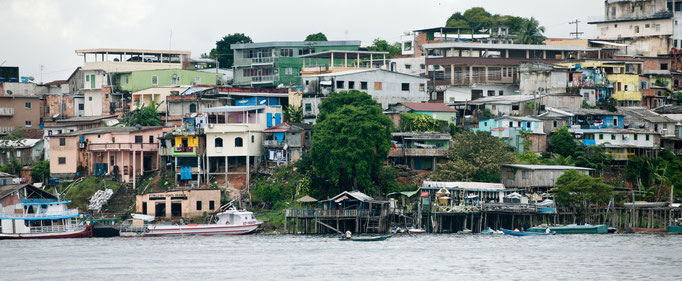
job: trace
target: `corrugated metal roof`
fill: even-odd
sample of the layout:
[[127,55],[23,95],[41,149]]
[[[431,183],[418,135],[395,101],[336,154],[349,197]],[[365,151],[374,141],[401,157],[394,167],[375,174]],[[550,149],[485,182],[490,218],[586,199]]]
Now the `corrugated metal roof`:
[[203,112],[207,113],[214,112],[241,112],[248,111],[265,109],[267,107],[265,106],[222,106],[220,107],[213,107],[204,109]]
[[283,47],[299,47],[303,48],[312,47],[323,47],[346,46],[360,46],[362,41],[356,40],[344,40],[342,41],[279,41],[252,43],[233,44],[229,47],[234,50],[237,49],[266,48]]
[[0,147],[4,147],[23,148],[29,148],[34,146],[41,141],[43,140],[41,139],[25,139],[21,140],[0,140]]
[[517,44],[503,44],[481,43],[471,43],[449,42],[442,43],[437,43],[425,44],[423,45],[425,49],[452,48],[482,49],[497,50],[502,50],[506,49],[513,50],[536,50],[559,51],[597,51],[601,49],[597,48],[593,48],[576,46],[545,45]]
[[454,109],[443,103],[419,103],[405,102],[401,104],[415,111],[421,111],[442,112],[456,112],[458,111]]
[[496,183],[474,182],[448,182],[428,181],[424,181],[422,185],[423,187],[444,188],[457,188],[475,190],[504,190],[505,186],[501,183]]

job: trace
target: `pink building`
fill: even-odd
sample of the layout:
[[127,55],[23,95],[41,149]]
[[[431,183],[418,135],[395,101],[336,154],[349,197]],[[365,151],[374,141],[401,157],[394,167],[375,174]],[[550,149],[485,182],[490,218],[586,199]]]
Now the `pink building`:
[[134,188],[136,184],[136,177],[148,171],[153,171],[159,169],[159,139],[165,131],[169,132],[170,128],[156,127],[101,127],[97,128],[87,129],[58,135],[53,135],[50,139],[50,168],[51,176],[64,179],[72,179],[88,175],[103,176],[112,176],[116,179],[126,183],[132,182]]

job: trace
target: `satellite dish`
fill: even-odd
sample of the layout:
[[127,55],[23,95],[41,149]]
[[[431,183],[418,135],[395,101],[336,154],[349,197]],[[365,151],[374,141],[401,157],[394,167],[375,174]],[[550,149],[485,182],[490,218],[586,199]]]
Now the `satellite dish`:
[[260,103],[261,105],[266,103],[268,101],[266,100],[262,100]]
[[60,114],[57,114],[53,115],[53,118],[57,118],[59,115]]
[[193,117],[193,118],[197,116],[197,113],[193,113],[192,112],[191,117]]
[[10,90],[8,90],[6,91],[8,95],[12,95],[14,93]]

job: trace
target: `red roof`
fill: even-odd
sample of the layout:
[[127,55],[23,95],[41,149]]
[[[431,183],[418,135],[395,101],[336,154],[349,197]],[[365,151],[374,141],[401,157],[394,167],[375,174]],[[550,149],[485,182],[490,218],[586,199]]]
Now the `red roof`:
[[409,103],[405,102],[407,103],[400,103],[403,105],[415,111],[421,111],[442,112],[456,112],[458,111],[450,107],[443,103]]
[[54,81],[43,84],[46,85],[55,85],[66,84],[69,82],[66,80],[54,80]]

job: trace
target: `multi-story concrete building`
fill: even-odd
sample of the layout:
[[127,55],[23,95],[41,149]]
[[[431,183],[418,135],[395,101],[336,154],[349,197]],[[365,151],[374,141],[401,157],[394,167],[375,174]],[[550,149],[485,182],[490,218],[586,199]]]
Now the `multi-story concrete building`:
[[319,112],[318,108],[322,101],[333,92],[337,92],[351,90],[357,90],[368,93],[376,101],[381,105],[383,109],[388,109],[389,105],[405,102],[425,102],[430,99],[426,88],[427,79],[421,77],[380,69],[359,69],[327,74],[303,76],[303,114],[305,123],[314,123]]
[[570,128],[593,129],[613,128],[622,129],[624,128],[624,115],[620,113],[597,109],[571,108],[547,108],[546,112],[538,116],[537,118],[543,121],[545,134],[549,134],[565,126]]
[[389,151],[389,160],[396,164],[402,164],[416,170],[436,170],[438,161],[445,158],[448,150],[453,145],[451,136],[447,133],[429,132],[393,132],[392,148]]
[[116,86],[123,91],[135,92],[155,87],[174,86],[179,86],[184,85],[188,86],[195,85],[221,85],[222,74],[198,71],[179,69],[157,69],[155,70],[134,71],[128,72],[118,73],[116,80]]
[[604,5],[604,14],[602,18],[593,20],[588,23],[596,25],[598,37],[595,43],[618,47],[620,54],[631,55],[655,56],[669,53],[672,47],[679,48],[680,40],[672,38],[680,37],[676,21],[679,5],[671,5],[676,1],[668,0],[605,0]]
[[[357,51],[360,45],[361,41],[312,41],[308,42],[298,41],[282,41],[280,42],[270,42],[254,43],[234,44],[229,47],[233,50],[234,58],[234,72],[233,85],[243,87],[276,87],[280,85],[288,86],[301,84],[301,72],[304,59],[299,56],[333,50],[340,50]],[[341,63],[341,57],[331,59],[331,65],[337,65]]]
[[641,130],[617,129],[613,128],[607,129],[580,129],[572,128],[568,130],[579,140],[586,146],[595,146],[603,145],[605,149],[605,153],[611,156],[613,161],[626,161],[630,160],[636,156],[643,157],[656,157],[660,148],[661,140],[661,135],[653,131]]
[[642,83],[640,83],[640,76],[643,72],[643,61],[639,60],[586,60],[577,62],[563,63],[559,63],[559,65],[571,68],[573,72],[569,81],[569,86],[574,86],[579,88],[581,94],[588,97],[588,101],[592,101],[592,96],[595,95],[595,103],[607,100],[611,98],[615,100],[618,106],[636,106],[641,104],[642,100]]
[[101,127],[54,135],[50,139],[50,169],[51,177],[66,179],[72,179],[88,175],[111,175],[116,179],[126,183],[132,183],[134,189],[137,183],[137,177],[148,171],[153,171],[159,169],[159,139],[167,129],[160,127]]
[[0,135],[4,135],[13,131],[18,127],[23,128],[24,133],[24,137],[35,138],[40,138],[43,134],[40,128],[42,112],[42,103],[39,96],[31,95],[9,95],[5,94],[0,96]]

